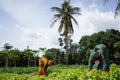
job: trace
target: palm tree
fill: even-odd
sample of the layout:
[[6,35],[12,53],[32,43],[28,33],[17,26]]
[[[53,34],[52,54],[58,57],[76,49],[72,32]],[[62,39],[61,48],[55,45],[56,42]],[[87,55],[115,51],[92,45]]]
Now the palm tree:
[[75,14],[81,14],[79,13],[80,9],[78,7],[74,7],[70,5],[70,0],[66,1],[68,0],[64,0],[63,4],[61,4],[61,7],[53,7],[50,9],[57,12],[54,16],[54,20],[52,24],[51,25],[52,27],[54,23],[59,22],[59,26],[58,31],[61,35],[65,37],[66,51],[66,62],[68,65],[68,53],[69,55],[68,51],[69,53],[68,48],[68,36],[69,34],[73,34],[74,33],[73,24],[72,26],[72,21],[73,21],[77,24],[78,24],[74,17],[72,16]]
[[[118,11],[120,11],[120,0],[118,0],[117,3],[117,5],[115,9],[115,18],[118,14]],[[110,0],[104,0],[105,3],[109,1]]]
[[8,60],[9,50],[14,47],[12,46],[8,43],[5,43],[3,49],[4,47],[3,53],[5,53],[5,66],[6,70],[8,66]]

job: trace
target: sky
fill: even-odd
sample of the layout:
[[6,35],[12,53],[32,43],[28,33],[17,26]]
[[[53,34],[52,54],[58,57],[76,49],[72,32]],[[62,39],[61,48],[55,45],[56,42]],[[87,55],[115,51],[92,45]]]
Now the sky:
[[[59,7],[63,2],[63,0],[0,0],[0,48],[2,48],[6,42],[7,43],[8,43],[16,48],[20,49],[21,50],[25,49],[28,45],[31,49],[46,48],[60,48],[58,40],[59,35],[58,31],[58,27],[57,24],[52,27],[50,27],[51,21],[52,23],[53,15],[56,13],[51,11],[51,7],[55,7],[53,6]],[[78,43],[79,42],[81,37],[86,35],[90,35],[94,33],[96,33],[100,31],[104,31],[107,29],[116,29],[120,31],[120,16],[117,16],[116,20],[114,17],[114,11],[116,6],[117,0],[108,0],[110,1],[104,4],[104,0],[71,0],[71,5],[75,7],[79,7],[81,15],[76,15],[74,16],[78,22],[79,25],[78,26],[73,23],[74,27],[74,31],[75,31],[72,37],[73,41],[76,43]]]

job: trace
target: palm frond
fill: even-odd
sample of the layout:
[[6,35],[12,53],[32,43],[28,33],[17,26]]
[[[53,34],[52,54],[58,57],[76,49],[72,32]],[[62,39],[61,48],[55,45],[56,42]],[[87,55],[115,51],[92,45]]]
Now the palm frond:
[[75,14],[81,14],[79,13],[80,9],[81,8],[75,7],[69,6],[68,5],[67,12],[72,15]]
[[77,12],[72,12],[71,14],[77,15],[81,15],[81,13]]
[[55,19],[50,25],[50,27],[51,27],[57,22],[59,18]]
[[[116,8],[115,11],[115,19],[118,14],[118,11],[120,11],[120,0],[118,0],[118,2],[116,3],[118,3]],[[109,1],[110,0],[104,0],[104,4]]]
[[78,7],[74,7],[70,5],[70,0],[64,0],[63,4],[61,4],[61,7],[53,7],[51,8],[52,10],[57,12],[59,14],[55,14],[54,16],[54,20],[52,24],[52,26],[55,22],[59,22],[58,28],[59,26],[58,31],[59,33],[63,31],[63,34],[61,34],[65,36],[68,35],[68,33],[73,34],[74,32],[72,21],[72,19],[75,23],[76,24],[78,25],[77,21],[75,19],[72,15],[77,14],[81,14],[79,13],[80,9]]
[[80,10],[80,8],[79,7],[75,7],[71,9],[74,11],[77,12],[81,11]]
[[76,24],[78,25],[78,23],[74,17],[70,15],[69,15],[71,18],[75,23]]
[[118,11],[120,11],[120,0],[119,0],[118,4],[115,10],[115,19],[118,14]]
[[55,14],[52,20],[53,20],[50,26],[51,27],[58,21],[60,20],[61,14]]
[[61,14],[56,14],[55,13],[54,18],[60,18],[62,14],[60,13]]
[[52,7],[51,10],[53,11],[57,11],[55,12],[61,13],[62,11],[62,9],[58,7]]
[[61,20],[58,30],[59,34],[63,29],[63,26],[64,22],[65,21]]
[[72,35],[74,33],[73,24],[72,26],[72,21],[70,19],[69,24],[69,31]]

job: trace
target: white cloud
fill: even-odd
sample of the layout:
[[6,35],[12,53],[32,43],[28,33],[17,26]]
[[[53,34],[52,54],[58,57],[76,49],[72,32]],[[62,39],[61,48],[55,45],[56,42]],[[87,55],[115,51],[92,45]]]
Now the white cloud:
[[21,30],[21,33],[22,37],[20,41],[19,40],[20,44],[20,45],[24,46],[23,49],[28,45],[29,46],[31,47],[29,48],[37,49],[41,47],[45,47],[50,48],[55,47],[59,47],[58,44],[59,46],[58,42],[57,38],[58,40],[58,35],[59,35],[55,27],[51,28],[37,30],[29,28],[22,27],[18,25],[15,26],[20,30]]
[[[80,41],[75,39],[78,39],[78,36],[75,36],[78,35],[79,35],[79,40],[80,38],[80,37],[86,35],[90,35],[94,33],[96,33],[100,31],[105,31],[107,29],[116,29],[120,31],[120,25],[119,27],[120,23],[120,16],[118,16],[115,20],[114,16],[114,12],[110,11],[112,12],[103,12],[98,9],[98,6],[93,3],[93,4],[87,6],[89,7],[85,7],[82,3],[78,3],[74,5],[79,5],[81,8],[82,10],[81,14],[83,15],[81,15],[76,18],[78,21],[79,25],[79,33],[78,33],[77,34],[73,36],[73,37],[77,42]],[[78,29],[77,31],[76,29],[77,33],[78,31]]]
[[[21,49],[23,49],[27,47],[29,44],[30,48],[37,49],[41,47],[45,47],[50,48],[55,47],[59,47],[58,39],[59,35],[57,31],[57,27],[53,27],[51,28],[47,26],[49,26],[49,22],[52,18],[51,19],[52,15],[50,17],[49,12],[50,11],[46,11],[45,6],[38,4],[38,2],[36,1],[44,1],[42,0],[22,0],[1,0],[0,3],[3,9],[4,10],[10,15],[16,19],[16,22],[13,22],[14,24],[12,28],[14,32],[12,35],[14,35],[14,37],[10,36],[14,39],[11,40],[11,38],[7,40],[1,41],[0,42],[2,43],[7,41],[11,43],[10,44]],[[115,20],[114,15],[114,13],[112,12],[103,12],[99,10],[97,5],[94,3],[86,7],[83,3],[79,2],[74,5],[77,6],[81,8],[81,13],[82,15],[76,17],[77,20],[79,24],[79,28],[76,26],[74,26],[75,32],[72,38],[73,38],[74,42],[78,42],[80,40],[81,36],[88,35],[90,35],[94,33],[99,31],[113,28],[116,29],[120,30],[120,16],[118,16]],[[10,30],[7,30],[6,34],[8,34],[3,36],[7,38],[8,38],[9,33],[7,33]],[[0,29],[2,29],[4,25],[0,25]],[[47,13],[48,15],[46,15]],[[5,29],[7,29],[6,27]],[[17,22],[19,23],[16,23]]]

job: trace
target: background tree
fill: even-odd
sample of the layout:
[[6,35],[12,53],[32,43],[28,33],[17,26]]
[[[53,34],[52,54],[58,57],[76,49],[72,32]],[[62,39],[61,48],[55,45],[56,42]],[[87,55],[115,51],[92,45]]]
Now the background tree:
[[2,51],[0,51],[0,65],[3,66],[2,64],[5,64],[4,60],[5,61],[4,59],[4,55]]
[[32,57],[33,53],[31,49],[30,50],[28,45],[27,47],[28,48],[24,50],[24,57],[27,57],[27,62],[29,68],[30,65],[30,58]]
[[[111,64],[113,61],[115,64],[115,52],[117,52],[114,46],[116,42],[120,41],[120,32],[117,30],[112,29],[108,29],[105,31],[101,31],[97,33],[95,33],[90,36],[83,36],[79,42],[79,49],[83,49],[81,48],[83,47],[87,48],[85,49],[85,54],[88,55],[86,53],[88,53],[90,48],[91,50],[95,45],[103,43],[107,43],[108,44],[107,47],[109,50],[110,56],[110,60]],[[119,51],[118,53],[120,53]]]
[[16,66],[16,61],[20,59],[20,56],[19,55],[21,54],[20,50],[16,49],[12,49],[11,51],[10,49],[9,58],[9,59],[13,61],[14,63],[15,68]]
[[[69,62],[71,62],[68,64],[75,64],[79,62],[78,60],[77,62],[79,54],[77,50],[78,49],[78,45],[74,43],[72,43],[70,47]],[[80,60],[80,59],[79,58],[79,60]]]
[[8,57],[10,49],[12,49],[14,47],[12,46],[8,43],[5,43],[3,48],[5,49],[1,52],[5,53],[5,66],[6,70],[8,66]]
[[68,60],[69,58],[68,57],[69,53],[68,49],[69,51],[68,46],[68,34],[73,34],[74,31],[72,21],[73,21],[77,24],[78,24],[74,17],[72,16],[75,14],[81,14],[79,13],[80,9],[78,7],[74,7],[70,5],[70,0],[66,1],[66,0],[62,3],[64,4],[61,4],[61,7],[53,7],[51,8],[52,10],[57,12],[58,13],[54,15],[54,20],[51,26],[56,22],[58,21],[60,24],[59,25],[58,32],[62,34],[62,35],[66,37],[65,38],[66,52],[66,64],[68,64]]
[[120,40],[119,42],[115,42],[114,45],[115,50],[116,48],[116,52],[119,52],[120,50]]
[[120,64],[120,40],[119,42],[115,42],[114,45],[114,47],[116,51],[114,57],[115,55],[115,60],[116,64]]
[[60,50],[56,48],[52,48],[45,51],[45,56],[49,59],[50,59],[54,60],[54,64],[58,64],[62,63],[60,64],[64,63],[64,53],[60,52]]

